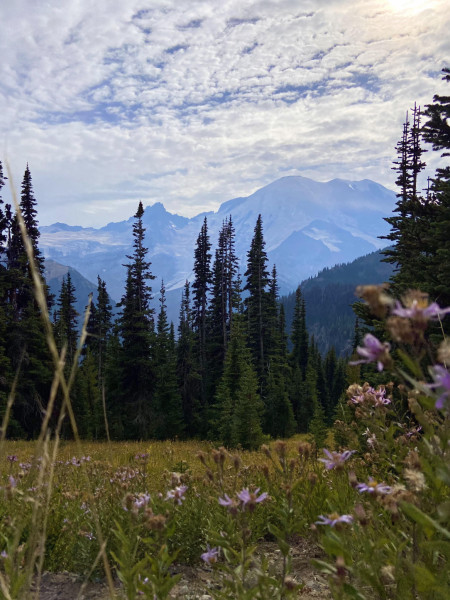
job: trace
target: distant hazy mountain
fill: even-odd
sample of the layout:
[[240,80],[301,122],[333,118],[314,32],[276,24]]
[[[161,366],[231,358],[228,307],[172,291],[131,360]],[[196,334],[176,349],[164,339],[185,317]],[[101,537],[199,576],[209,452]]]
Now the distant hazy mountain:
[[[378,251],[365,256],[361,257],[350,263],[324,269],[316,276],[301,283],[301,290],[305,299],[306,311],[306,322],[309,334],[314,336],[322,353],[326,353],[330,347],[334,346],[338,354],[345,355],[351,351],[354,333],[355,316],[351,306],[358,299],[355,295],[355,290],[358,285],[379,284],[388,281],[393,273],[393,266],[388,263],[382,262],[382,252]],[[291,331],[295,301],[295,292],[282,298],[286,314],[287,331]]]
[[[96,302],[97,298],[97,284],[89,281],[79,273],[76,269],[59,263],[51,259],[45,259],[45,277],[51,293],[55,298],[55,304],[52,310],[57,310],[57,300],[60,293],[62,280],[69,272],[76,291],[75,292],[76,299],[75,308],[79,315],[78,322],[79,320],[80,329],[84,319],[85,310],[88,303],[89,294],[93,293],[93,301]],[[115,313],[115,302],[111,301],[112,306]]]
[[[241,271],[245,272],[246,258],[258,214],[262,215],[264,236],[270,263],[277,266],[281,293],[287,293],[296,288],[299,282],[328,266],[349,261],[386,245],[377,237],[388,233],[389,227],[382,218],[390,215],[395,203],[395,193],[370,180],[354,182],[337,179],[324,184],[302,177],[284,177],[244,198],[236,198],[222,204],[218,211],[199,215],[190,219],[167,212],[161,202],[146,208],[143,218],[152,271],[159,278],[153,282],[153,291],[157,297],[161,277],[164,280],[170,301],[177,305],[181,289],[186,279],[192,279],[193,257],[196,240],[205,216],[207,216],[210,238],[214,247],[223,220],[231,214],[236,232],[236,251],[240,259]],[[111,223],[99,229],[69,226],[59,223],[41,228],[40,247],[45,256],[75,268],[90,281],[97,281],[97,273],[106,281],[109,294],[118,301],[122,295],[125,279],[126,255],[132,253],[132,227],[134,220],[131,216],[127,221]]]

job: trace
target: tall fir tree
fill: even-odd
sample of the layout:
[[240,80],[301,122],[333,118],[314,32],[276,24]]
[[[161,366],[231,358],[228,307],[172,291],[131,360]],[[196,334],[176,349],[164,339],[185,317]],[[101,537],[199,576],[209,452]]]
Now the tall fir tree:
[[421,159],[424,152],[421,142],[421,119],[422,113],[416,104],[412,110],[412,124],[407,113],[402,138],[396,147],[398,160],[393,163],[398,175],[396,182],[399,189],[396,206],[393,216],[385,218],[391,227],[390,233],[382,238],[390,241],[393,245],[383,251],[385,261],[394,264],[396,268],[396,272],[391,280],[393,293],[400,295],[410,288],[423,287],[422,275],[424,267],[427,261],[427,240],[429,228],[435,210],[434,203],[428,198],[422,196],[419,190],[419,176],[427,164]]
[[268,261],[263,235],[262,218],[259,214],[255,227],[250,249],[247,254],[247,269],[245,273],[247,280],[244,290],[249,293],[244,302],[247,322],[249,345],[258,377],[260,388],[262,392],[266,370],[267,348],[267,323],[270,318],[270,298],[268,288],[270,281],[267,265]]
[[[31,266],[19,226],[18,215],[13,215],[8,204],[5,208],[3,235],[6,245],[3,255],[5,268],[2,272],[3,277],[2,292],[6,329],[5,346],[12,374],[20,371],[13,412],[16,420],[29,437],[34,437],[38,433],[47,403],[52,377],[52,362],[41,320],[41,314],[34,293]],[[34,196],[30,171],[27,165],[22,184],[20,208],[25,223],[27,235],[31,243],[35,266],[42,279],[44,291],[47,295],[49,306],[51,302],[43,275],[43,258],[38,247],[39,233],[37,219],[36,200]]]
[[159,439],[166,439],[178,437],[183,433],[183,419],[181,398],[177,383],[176,362],[176,354],[167,319],[166,300],[164,283],[162,280],[160,294],[160,310],[158,315],[154,354],[155,389],[153,402],[154,406],[153,413],[152,434]]
[[201,376],[201,387],[202,403],[206,405],[206,365],[207,325],[208,294],[210,287],[212,278],[211,267],[211,244],[209,239],[206,216],[198,237],[194,255],[194,281],[192,285],[193,295],[193,325],[196,336],[196,345],[198,360],[199,372]]
[[291,340],[292,344],[292,351],[290,359],[292,367],[294,368],[298,366],[304,379],[306,374],[306,370],[308,359],[308,334],[306,326],[306,310],[305,301],[302,295],[300,286],[298,286],[296,292],[295,298],[294,313],[292,324]]
[[144,211],[141,201],[136,212],[133,228],[133,254],[127,257],[130,262],[126,264],[127,274],[125,292],[119,305],[122,309],[118,322],[120,336],[122,340],[121,385],[123,396],[122,417],[125,437],[144,440],[149,437],[152,425],[151,421],[153,408],[152,404],[154,391],[154,375],[152,371],[152,350],[154,343],[154,311],[150,304],[152,297],[152,289],[148,282],[155,279],[150,270],[151,263],[146,259],[148,251],[144,244],[145,230],[142,219]]
[[54,326],[57,346],[60,353],[65,346],[66,366],[66,372],[70,371],[77,348],[78,332],[78,314],[75,308],[76,299],[75,288],[72,282],[70,270],[62,280],[60,292],[57,302],[57,307]]
[[[438,301],[441,306],[450,306],[450,287],[448,274],[450,267],[450,166],[448,158],[450,154],[450,95],[435,95],[432,103],[426,107],[425,115],[428,119],[423,128],[424,140],[431,144],[434,151],[440,152],[442,165],[437,170],[432,183],[432,197],[435,209],[429,232],[430,250],[426,267],[423,273],[427,280],[429,292],[434,300]],[[443,80],[450,84],[450,68],[443,68]],[[447,318],[444,322],[444,329],[448,335],[450,327]]]
[[215,254],[215,258],[212,271],[212,293],[208,317],[208,372],[207,393],[210,398],[214,396],[217,384],[222,374],[224,361],[228,343],[231,333],[233,313],[239,311],[240,298],[239,283],[237,277],[238,270],[237,263],[237,258],[234,252],[234,228],[230,217],[225,220],[219,233],[218,245]]
[[198,356],[195,350],[195,335],[192,322],[192,313],[190,303],[190,284],[186,280],[182,295],[178,331],[178,339],[176,347],[177,355],[177,367],[178,385],[181,395],[183,422],[187,437],[193,437],[206,434],[207,424],[207,408],[201,401],[201,377],[198,367]]
[[262,443],[262,434],[261,421],[263,410],[263,406],[258,393],[258,383],[255,371],[253,370],[250,352],[246,344],[243,328],[240,318],[235,317],[233,324],[230,341],[227,350],[223,374],[218,386],[211,428],[214,437],[218,437],[224,445],[232,447],[239,445],[247,449],[257,448]]

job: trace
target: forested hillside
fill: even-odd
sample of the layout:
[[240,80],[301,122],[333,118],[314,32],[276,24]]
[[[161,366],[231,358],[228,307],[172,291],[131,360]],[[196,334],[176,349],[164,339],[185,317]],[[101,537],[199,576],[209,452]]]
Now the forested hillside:
[[[357,259],[350,263],[324,269],[315,277],[310,278],[300,284],[306,307],[306,325],[310,335],[313,335],[320,352],[325,355],[333,346],[339,356],[349,356],[353,349],[355,331],[355,314],[351,306],[359,299],[354,295],[357,285],[372,284],[379,284],[389,281],[392,276],[394,269],[392,265],[383,261],[383,251],[377,251]],[[289,330],[293,319],[295,303],[295,292],[281,298],[286,314],[287,329]]]
[[[92,304],[86,339],[78,355],[79,336],[75,304],[76,288],[69,269],[57,296],[52,296],[45,282],[44,261],[40,248],[36,201],[28,164],[23,177],[18,213],[0,199],[0,242],[3,248],[0,269],[0,412],[5,415],[9,392],[13,386],[15,397],[7,434],[12,437],[36,437],[46,412],[54,371],[41,312],[34,294],[33,277],[41,277],[53,334],[68,376],[73,360],[79,368],[71,396],[81,436],[100,440],[108,434],[114,439],[136,439],[186,437],[209,438],[230,446],[257,447],[265,437],[287,437],[296,432],[316,431],[333,422],[334,409],[347,384],[345,362],[336,355],[348,353],[357,346],[350,306],[355,284],[384,282],[390,276],[393,293],[399,298],[409,287],[420,288],[440,304],[449,305],[449,167],[440,167],[424,195],[419,191],[418,176],[425,167],[421,142],[425,140],[446,157],[449,149],[448,98],[437,96],[424,113],[427,121],[422,127],[420,108],[414,107],[412,121],[406,120],[395,166],[399,193],[394,215],[385,217],[392,230],[385,238],[394,245],[383,252],[384,264],[378,252],[346,265],[322,271],[317,278],[306,281],[280,304],[277,266],[269,264],[261,215],[257,219],[247,253],[244,273],[239,270],[233,216],[224,219],[213,251],[205,216],[192,251],[194,278],[184,286],[177,329],[168,321],[164,281],[159,290],[151,289],[155,277],[145,243],[144,208],[140,202],[132,224],[132,250],[124,259],[126,282],[116,322],[105,282],[98,276],[96,297]],[[394,345],[403,339],[395,319],[389,320],[392,331],[380,331]],[[19,222],[20,212],[34,256],[34,265],[30,263]],[[367,327],[377,326],[376,316],[367,310],[359,311]],[[0,191],[6,182],[0,162]],[[49,414],[52,424],[65,414]],[[151,302],[156,295],[160,302],[156,311]],[[62,434],[70,435],[68,426]]]

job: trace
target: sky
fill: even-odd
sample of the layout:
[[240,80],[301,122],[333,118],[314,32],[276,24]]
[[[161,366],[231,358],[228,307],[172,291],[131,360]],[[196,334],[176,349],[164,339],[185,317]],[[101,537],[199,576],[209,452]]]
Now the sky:
[[[372,179],[394,190],[395,173],[391,169],[406,113],[416,102],[423,107],[438,93],[449,93],[441,79],[441,69],[450,63],[450,12],[444,0],[98,0],[17,0],[0,2],[0,160],[10,165],[14,187],[19,189],[27,162],[31,172],[41,226],[59,221],[70,224],[96,227],[132,217],[140,200],[146,205],[161,201],[168,210],[188,217],[217,208],[232,197],[246,196],[282,176],[300,175],[324,182],[337,177],[353,180]],[[7,202],[11,191],[4,188],[1,194]],[[433,166],[431,153],[425,159]]]

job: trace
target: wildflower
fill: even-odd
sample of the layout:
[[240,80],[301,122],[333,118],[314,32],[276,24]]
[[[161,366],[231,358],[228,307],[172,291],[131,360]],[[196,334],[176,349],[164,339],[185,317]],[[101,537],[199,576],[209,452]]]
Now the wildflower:
[[17,462],[18,460],[18,459],[17,455],[9,455],[8,457],[7,455],[7,460],[12,464],[13,462]]
[[353,361],[348,364],[352,365],[365,364],[373,362],[377,362],[378,371],[382,371],[386,362],[390,362],[389,352],[391,345],[387,342],[382,342],[371,334],[366,334],[364,337],[364,346],[357,346],[357,352],[362,358],[357,361]]
[[217,562],[218,554],[218,548],[211,548],[207,545],[207,550],[205,553],[201,554],[201,557],[204,562],[208,564],[212,564],[216,562]]
[[8,555],[6,551],[4,550],[0,553],[0,557],[5,559],[8,558]]
[[365,432],[361,435],[366,436],[367,436],[367,445],[372,448],[376,446],[377,444],[376,434],[371,432],[370,432],[369,428],[366,428]]
[[167,492],[167,494],[165,500],[173,499],[176,504],[181,505],[185,498],[184,496],[186,491],[189,487],[184,485],[182,486],[178,486],[175,488]]
[[226,494],[224,494],[224,498],[221,498],[219,497],[218,501],[221,506],[226,506],[228,507],[233,505],[234,501]]
[[414,436],[416,436],[417,437],[421,432],[423,428],[419,424],[419,426],[412,429],[405,434],[408,439]]
[[343,466],[346,460],[356,452],[348,450],[341,453],[335,452],[331,452],[326,449],[322,449],[328,458],[322,458],[318,460],[323,462],[327,470],[336,469],[341,469]]
[[141,494],[137,497],[135,499],[132,506],[133,506],[133,510],[138,510],[143,507],[147,506],[150,500],[151,499],[150,494],[146,493],[145,494]]
[[331,513],[326,518],[323,514],[318,517],[319,520],[314,523],[320,525],[328,525],[334,527],[341,523],[351,524],[353,521],[353,516],[347,514],[343,515],[339,515],[336,513]]
[[262,502],[268,498],[267,492],[263,493],[258,496],[260,488],[258,488],[253,492],[249,492],[247,487],[237,494],[238,498],[241,500],[243,507],[248,506],[249,510],[253,511],[257,504]]
[[406,306],[402,306],[400,302],[396,300],[395,308],[391,311],[394,315],[418,321],[438,320],[450,312],[450,307],[442,308],[436,303],[428,304],[428,299],[426,294],[420,294],[420,298],[417,292],[411,292],[410,295],[403,299]]
[[373,494],[385,495],[390,493],[392,488],[384,483],[378,483],[371,477],[369,477],[369,483],[360,483],[356,485],[356,489],[361,493],[366,492]]
[[434,365],[430,370],[435,383],[428,384],[429,389],[440,388],[444,391],[437,400],[435,406],[436,409],[441,410],[444,408],[444,404],[446,399],[450,398],[450,374],[445,368],[440,365]]

